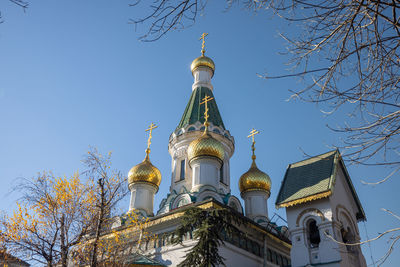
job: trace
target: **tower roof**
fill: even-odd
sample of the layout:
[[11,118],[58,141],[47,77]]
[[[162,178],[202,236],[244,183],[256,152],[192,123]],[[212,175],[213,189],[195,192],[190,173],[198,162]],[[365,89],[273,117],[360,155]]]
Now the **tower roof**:
[[348,173],[338,150],[334,150],[321,155],[317,156],[295,163],[289,165],[287,169],[277,198],[276,205],[279,207],[288,207],[315,200],[328,197],[331,195],[335,184],[337,168],[342,167],[346,181],[358,209],[356,216],[358,220],[365,220],[365,215],[362,207]]
[[[175,130],[178,130],[196,122],[204,123],[204,116],[205,106],[200,104],[203,98],[207,95],[211,97],[214,97],[211,89],[204,87],[198,87],[193,90],[180,122]],[[215,126],[219,126],[225,130],[225,127],[218,109],[215,99],[212,99],[208,104],[209,113],[209,117],[208,121],[212,123]]]

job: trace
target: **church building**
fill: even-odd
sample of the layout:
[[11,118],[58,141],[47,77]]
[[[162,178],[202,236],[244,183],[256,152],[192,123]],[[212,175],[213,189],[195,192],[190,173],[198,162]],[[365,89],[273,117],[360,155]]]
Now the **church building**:
[[[191,68],[194,79],[191,96],[176,128],[170,135],[168,147],[171,158],[170,192],[164,197],[158,209],[154,210],[154,199],[161,181],[161,173],[150,160],[150,148],[152,132],[157,126],[152,123],[149,128],[149,138],[144,160],[129,171],[128,178],[128,185],[131,192],[128,212],[138,212],[149,220],[148,227],[158,238],[141,246],[145,252],[141,264],[161,266],[175,266],[183,260],[187,252],[196,242],[190,235],[182,246],[172,246],[162,235],[172,231],[179,225],[180,218],[187,207],[194,206],[205,209],[226,208],[247,222],[245,227],[239,228],[244,234],[237,237],[227,238],[219,250],[225,261],[226,266],[294,266],[316,266],[343,267],[348,266],[365,267],[366,263],[359,245],[348,245],[361,241],[357,223],[366,219],[363,209],[340,154],[337,150],[333,151],[289,165],[280,188],[275,207],[286,209],[287,225],[278,225],[271,221],[267,205],[271,191],[271,180],[267,173],[257,168],[255,135],[259,132],[253,129],[250,133],[252,154],[249,158],[249,169],[241,175],[238,183],[231,179],[230,160],[235,151],[235,139],[225,126],[214,97],[212,81],[215,71],[215,65],[212,59],[205,55],[204,42],[205,34],[202,34],[203,44],[200,56],[193,60]],[[125,224],[123,219],[119,219],[113,226],[113,231],[122,231],[133,227]],[[239,186],[240,198],[231,194],[231,188]]]

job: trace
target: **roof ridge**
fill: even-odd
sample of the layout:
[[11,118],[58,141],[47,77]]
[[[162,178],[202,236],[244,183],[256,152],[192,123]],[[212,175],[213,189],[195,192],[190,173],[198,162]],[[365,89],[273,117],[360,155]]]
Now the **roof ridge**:
[[340,155],[340,151],[338,149],[334,149],[334,150],[329,151],[321,154],[304,159],[296,162],[291,163],[288,165],[295,165],[299,163],[300,163],[313,159],[322,159],[332,155],[337,152],[339,152]]

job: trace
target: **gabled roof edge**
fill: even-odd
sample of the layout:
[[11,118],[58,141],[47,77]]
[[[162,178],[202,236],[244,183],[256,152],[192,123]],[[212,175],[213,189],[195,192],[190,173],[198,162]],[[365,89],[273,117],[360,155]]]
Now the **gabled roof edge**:
[[283,186],[286,181],[287,175],[290,168],[292,164],[289,164],[287,167],[287,168],[285,172],[284,179],[282,180],[280,188],[275,203],[276,208],[278,209],[283,206],[279,205],[282,203],[280,202],[278,202],[281,195],[281,192],[283,188]]
[[289,170],[291,166],[310,159],[313,158],[317,158],[322,156],[328,154],[335,152],[335,154],[339,153],[338,149],[335,149],[309,158],[307,159],[301,160],[291,164],[289,164],[286,170],[284,178],[281,184],[280,190],[279,190],[276,202],[275,203],[276,208],[278,209],[282,207],[287,207],[314,200],[315,200],[327,197],[331,195],[332,193],[332,186],[335,182],[335,175],[336,173],[335,162],[337,155],[335,155],[335,157],[332,168],[333,168],[329,183],[329,185],[326,191],[306,197],[302,197],[297,199],[285,202],[283,201],[278,202],[280,197],[283,186],[285,184],[288,173]]
[[356,219],[359,221],[366,221],[366,216],[363,208],[357,194],[348,172],[341,155],[338,149],[339,155],[339,162],[337,163],[340,163],[342,168],[348,185],[353,196],[354,201],[355,201],[357,206],[359,210],[357,214],[356,215]]

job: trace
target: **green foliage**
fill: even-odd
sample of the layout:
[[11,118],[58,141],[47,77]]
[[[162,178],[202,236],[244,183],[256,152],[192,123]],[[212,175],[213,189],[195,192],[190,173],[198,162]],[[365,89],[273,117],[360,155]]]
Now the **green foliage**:
[[193,239],[198,240],[195,246],[189,250],[185,260],[178,265],[179,267],[190,266],[195,266],[204,267],[224,265],[224,258],[218,254],[220,244],[224,244],[224,237],[240,233],[238,226],[244,222],[241,219],[230,211],[223,208],[206,210],[195,207],[192,207],[186,210],[181,220],[181,225],[173,232],[172,244],[182,244],[184,240],[184,237],[193,232]]

